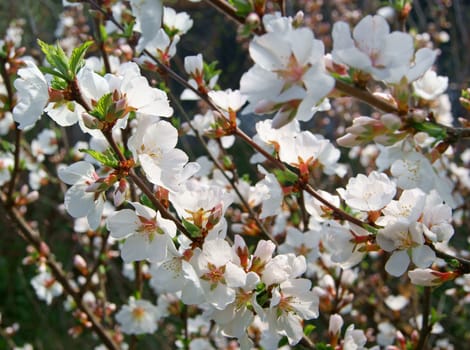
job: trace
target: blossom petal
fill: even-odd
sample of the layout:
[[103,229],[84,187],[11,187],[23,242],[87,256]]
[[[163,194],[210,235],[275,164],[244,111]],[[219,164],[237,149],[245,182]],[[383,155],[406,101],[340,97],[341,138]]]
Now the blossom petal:
[[409,265],[410,259],[407,250],[401,250],[399,251],[394,251],[390,258],[388,260],[385,266],[385,270],[391,275],[397,277],[401,276],[405,272]]

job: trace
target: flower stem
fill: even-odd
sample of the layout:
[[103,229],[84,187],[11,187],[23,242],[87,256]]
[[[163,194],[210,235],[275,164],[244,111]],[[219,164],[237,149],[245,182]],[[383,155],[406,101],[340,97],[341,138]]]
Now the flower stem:
[[418,344],[415,350],[422,350],[425,348],[427,340],[431,330],[432,326],[429,321],[431,302],[431,287],[424,287],[423,299],[422,322],[419,338]]

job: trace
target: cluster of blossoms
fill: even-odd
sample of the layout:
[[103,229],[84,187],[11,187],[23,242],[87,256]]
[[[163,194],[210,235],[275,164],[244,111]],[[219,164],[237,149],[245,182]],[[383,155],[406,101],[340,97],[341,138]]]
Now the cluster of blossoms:
[[[78,334],[87,328],[99,328],[96,320],[114,317],[118,327],[100,337],[110,344],[126,346],[121,333],[137,335],[156,333],[166,317],[185,308],[185,327],[177,337],[193,335],[176,345],[189,349],[225,347],[276,349],[283,343],[292,346],[309,339],[306,330],[324,312],[328,323],[328,345],[340,349],[363,349],[375,340],[352,323],[341,333],[345,318],[357,315],[354,287],[362,284],[359,265],[364,262],[381,266],[393,278],[407,274],[411,283],[432,287],[454,279],[467,286],[468,268],[448,266],[443,258],[457,253],[447,245],[454,234],[453,212],[465,203],[454,184],[469,190],[468,171],[452,163],[448,117],[439,117],[443,102],[436,103],[447,87],[447,79],[430,70],[438,52],[427,47],[415,50],[411,34],[391,32],[386,19],[378,15],[364,17],[352,31],[345,21],[333,25],[331,54],[325,55],[325,47],[309,28],[303,27],[301,13],[293,18],[276,13],[263,15],[258,34],[249,42],[249,54],[255,64],[241,77],[239,90],[220,90],[217,84],[219,72],[203,61],[201,53],[183,60],[188,80],[180,99],[201,99],[204,110],[185,123],[179,121],[163,86],[149,80],[143,69],[171,77],[170,64],[181,38],[194,24],[188,14],[162,6],[160,1],[133,0],[129,3],[103,4],[108,21],[101,23],[108,36],[131,27],[133,47],[120,43],[118,56],[106,57],[107,63],[85,56],[92,43],[88,42],[66,54],[61,47],[40,43],[48,64],[41,70],[31,57],[20,57],[15,79],[16,102],[0,128],[5,136],[15,121],[17,130],[35,130],[45,122],[53,126],[42,129],[27,150],[7,150],[0,152],[0,185],[5,196],[13,194],[6,184],[15,184],[19,164],[14,155],[28,160],[29,185],[18,191],[12,203],[26,214],[27,208],[55,175],[65,184],[63,209],[75,219],[74,228],[95,264],[93,269],[80,254],[73,258],[78,277],[65,284],[57,278],[61,271],[47,248],[38,244],[25,262],[39,266],[39,273],[30,281],[38,297],[48,304],[66,291],[69,295],[66,306],[80,323],[71,333]],[[317,112],[331,110],[330,100],[336,99],[345,80],[363,96],[372,79],[390,89],[366,96],[392,110],[379,116],[357,116],[336,143],[362,155],[367,172],[351,177],[352,167],[341,159],[341,150],[327,137],[301,128]],[[118,306],[96,293],[107,273],[99,267],[116,264],[118,254],[123,262],[123,275],[136,282],[136,292],[126,298],[126,304]],[[255,150],[249,162],[256,165],[259,177],[253,183],[238,173],[236,161],[229,155],[238,135]],[[404,349],[407,345],[402,331],[386,319],[376,327],[376,344]],[[61,139],[54,126],[72,127],[76,123],[89,140],[76,143],[70,155],[57,156]],[[271,114],[274,118],[257,121],[252,139],[241,131],[237,114]],[[200,138],[208,154],[195,159],[181,147],[182,133]],[[383,303],[393,312],[403,309],[408,300],[389,296]],[[423,106],[437,117],[432,119],[416,110]],[[187,316],[194,309],[197,317]],[[127,13],[134,19],[126,23]],[[125,60],[126,52],[134,61]]]

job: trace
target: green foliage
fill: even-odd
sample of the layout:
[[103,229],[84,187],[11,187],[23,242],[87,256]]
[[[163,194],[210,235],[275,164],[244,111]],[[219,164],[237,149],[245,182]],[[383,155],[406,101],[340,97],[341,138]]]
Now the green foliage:
[[87,41],[78,47],[74,49],[73,49],[69,62],[69,68],[71,71],[74,78],[78,71],[85,65],[85,61],[84,58],[86,53],[88,49],[93,43],[92,41]]
[[[214,61],[209,64],[205,62],[203,62],[203,68],[204,78],[208,81],[210,81],[213,77],[218,76],[222,73],[222,70],[221,69],[217,69],[216,66],[218,65],[218,61]],[[217,84],[214,88],[218,88]]]
[[284,170],[277,169],[273,170],[273,171],[277,179],[282,186],[287,186],[295,184],[298,180],[298,176],[295,173],[288,169]]
[[283,338],[282,337],[278,344],[278,348],[285,347],[283,346],[288,346],[288,339],[285,335]]
[[141,204],[146,206],[155,210],[155,208],[153,204],[150,199],[149,199],[147,195],[143,194],[140,197],[140,202]]
[[192,238],[202,237],[201,229],[199,227],[192,223],[184,219],[182,219],[182,222],[184,226],[190,234]]
[[304,328],[304,333],[307,337],[308,336],[312,333],[312,331],[316,329],[315,325],[311,324],[307,324]]
[[107,93],[102,96],[96,103],[92,111],[88,113],[101,121],[105,121],[107,116],[109,112],[112,107],[113,101],[112,93]]
[[124,37],[125,38],[130,38],[134,35],[133,34],[134,29],[135,21],[133,21],[129,23],[126,23],[123,25],[124,27],[122,34],[120,36]]
[[[43,72],[48,73],[66,82],[70,82],[73,81],[77,73],[85,65],[84,57],[88,48],[92,45],[93,41],[88,41],[73,50],[69,59],[59,44],[54,45],[48,44],[38,39],[38,43],[47,60],[51,67],[42,67]],[[64,86],[62,82],[55,80],[56,87],[54,87],[54,80],[52,88],[60,88]]]
[[229,0],[229,3],[236,8],[237,12],[237,14],[241,16],[245,16],[252,12],[253,12],[253,6],[251,2],[246,0]]
[[107,149],[104,153],[95,150],[89,149],[80,149],[80,152],[83,152],[89,155],[102,164],[109,167],[113,168],[117,168],[119,164],[119,162],[114,155],[114,154],[111,149]]
[[411,124],[414,129],[425,132],[429,135],[437,139],[438,140],[443,140],[447,138],[447,133],[445,128],[435,124],[435,123],[424,121],[426,122],[412,122]]

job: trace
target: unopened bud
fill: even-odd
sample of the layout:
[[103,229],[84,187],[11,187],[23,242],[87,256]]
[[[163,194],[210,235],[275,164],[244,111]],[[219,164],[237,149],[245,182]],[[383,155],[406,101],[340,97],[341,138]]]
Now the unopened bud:
[[73,261],[74,265],[83,275],[87,275],[88,273],[87,264],[83,257],[77,254],[74,257]]
[[303,11],[298,11],[294,17],[292,22],[292,26],[296,28],[297,28],[303,25],[304,18],[304,14]]
[[41,242],[39,251],[40,255],[45,256],[49,255],[50,254],[50,250],[48,246],[45,242]]
[[120,206],[125,200],[126,198],[127,185],[127,181],[124,179],[120,179],[119,182],[118,186],[114,192],[113,202],[116,207]]
[[260,24],[260,18],[258,14],[254,12],[251,12],[246,18],[245,23],[251,27],[249,28],[255,28],[259,26]]
[[103,127],[103,123],[96,118],[89,114],[85,112],[83,113],[82,114],[82,118],[85,126],[90,129],[102,129]]
[[34,202],[35,201],[39,199],[39,195],[38,191],[33,191],[31,192],[26,195],[26,199],[28,203]]
[[338,314],[334,314],[330,316],[329,324],[329,328],[328,330],[330,337],[332,336],[336,336],[339,334],[344,323],[343,319],[342,319],[341,315]]
[[386,128],[392,131],[398,130],[401,126],[401,120],[397,115],[393,114],[385,114],[380,117],[380,121],[384,124]]
[[396,108],[398,107],[397,103],[395,99],[392,95],[388,93],[379,92],[375,92],[374,91],[373,96],[382,100],[392,105]]
[[221,216],[222,218],[223,207],[221,203],[218,203],[216,206],[211,209],[207,224],[211,228],[207,227],[210,229],[216,225],[220,220]]

